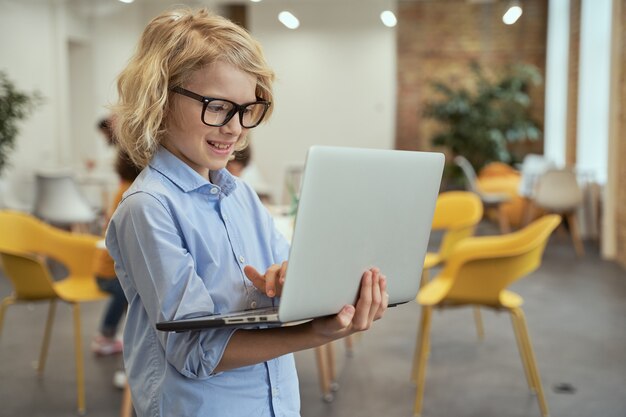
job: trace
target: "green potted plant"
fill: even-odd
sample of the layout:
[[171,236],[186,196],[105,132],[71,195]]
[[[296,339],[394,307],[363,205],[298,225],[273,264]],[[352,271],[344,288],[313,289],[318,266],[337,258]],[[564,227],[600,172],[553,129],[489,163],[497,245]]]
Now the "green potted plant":
[[[508,67],[495,76],[488,76],[477,62],[471,62],[470,67],[474,84],[473,88],[451,86],[441,81],[432,82],[433,88],[439,93],[439,97],[426,103],[424,109],[424,116],[438,121],[442,128],[432,139],[433,145],[447,148],[454,155],[461,155],[467,158],[478,172],[486,163],[497,161],[508,163],[516,162],[510,152],[507,145],[512,142],[524,140],[537,140],[541,138],[541,129],[530,113],[531,99],[529,95],[530,86],[541,84],[542,78],[537,68],[527,64],[517,64]],[[447,169],[447,174],[453,181],[458,175],[456,170]]]
[[[42,98],[38,92],[30,93],[26,93],[18,90],[14,84],[8,77],[5,71],[0,70],[0,180],[2,174],[9,164],[9,158],[10,152],[14,149],[19,130],[18,122],[28,117],[34,108],[42,102]],[[0,203],[2,203],[4,191],[0,183]]]

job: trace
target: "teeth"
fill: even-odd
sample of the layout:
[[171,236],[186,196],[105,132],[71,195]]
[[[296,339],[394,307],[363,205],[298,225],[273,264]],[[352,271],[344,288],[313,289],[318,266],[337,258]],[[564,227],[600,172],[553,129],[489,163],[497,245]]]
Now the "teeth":
[[227,149],[232,145],[228,144],[222,144],[213,142],[209,142],[212,146],[223,150]]

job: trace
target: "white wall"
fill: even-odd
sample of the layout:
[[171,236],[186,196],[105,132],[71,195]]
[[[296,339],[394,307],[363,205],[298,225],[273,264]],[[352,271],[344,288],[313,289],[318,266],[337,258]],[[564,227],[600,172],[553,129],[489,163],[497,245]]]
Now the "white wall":
[[[378,16],[383,9],[390,9],[391,0],[347,0],[340,2],[320,0],[304,3],[279,1],[249,4],[251,32],[263,42],[268,60],[277,73],[276,92],[276,110],[270,123],[255,130],[252,135],[255,161],[268,182],[272,185],[276,198],[280,198],[283,168],[288,161],[303,161],[307,147],[314,144],[391,148],[394,142],[395,84],[395,30],[382,26]],[[84,169],[84,158],[97,159],[101,170],[109,170],[107,163],[111,156],[95,126],[98,119],[107,114],[107,106],[116,99],[115,79],[134,49],[145,23],[161,10],[180,1],[153,0],[126,5],[110,0],[0,0],[0,68],[4,68],[21,89],[40,91],[47,101],[23,125],[16,150],[12,156],[13,168],[3,176],[19,183],[17,192],[23,200],[31,198],[33,173],[37,168],[67,166]],[[301,18],[301,28],[293,32],[285,28],[275,18],[285,4],[292,4],[291,10]],[[204,0],[218,10],[215,2]],[[200,3],[196,0],[186,4]]]
[[[56,111],[61,104],[59,99],[57,62],[59,58],[56,42],[59,30],[54,6],[47,3],[21,2],[2,0],[0,6],[0,69],[4,70],[20,90],[31,92],[37,89],[45,99],[45,103],[38,108],[26,122],[21,124],[21,132],[10,160],[11,166],[2,176],[16,178],[21,182],[31,178],[33,170],[37,167],[57,163],[61,152],[60,133],[63,123]],[[15,188],[20,197],[26,198],[32,190],[33,186],[31,181]]]
[[[252,141],[254,159],[267,179],[274,187],[275,197],[280,198],[285,166],[291,163],[302,163],[309,145],[318,144],[381,148],[393,148],[395,139],[396,65],[395,30],[383,26],[379,18],[381,11],[391,8],[390,1],[349,1],[335,2],[327,1],[305,2],[276,1],[253,4],[250,10],[250,29],[264,46],[267,60],[276,71],[277,79],[275,86],[275,113],[269,123],[253,132]],[[300,18],[300,27],[296,30],[288,30],[277,21],[278,12],[287,9]]]

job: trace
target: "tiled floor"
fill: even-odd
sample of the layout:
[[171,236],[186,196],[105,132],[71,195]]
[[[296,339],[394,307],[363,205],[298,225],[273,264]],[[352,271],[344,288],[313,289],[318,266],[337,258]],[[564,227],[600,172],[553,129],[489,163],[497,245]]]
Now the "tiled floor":
[[[555,417],[626,417],[626,271],[617,265],[600,260],[594,243],[587,243],[587,256],[577,260],[566,236],[557,234],[550,240],[541,269],[513,286],[524,297],[527,320],[551,414]],[[509,319],[505,313],[483,311],[486,336],[482,342],[477,340],[471,309],[436,311],[432,325],[432,347],[427,372],[423,417],[515,417],[540,415],[535,397],[529,393]],[[411,303],[393,309],[369,332],[357,338],[353,357],[346,357],[342,342],[336,345],[340,388],[333,403],[326,403],[321,400],[313,351],[296,353],[300,379],[303,417],[364,416],[411,417],[416,388],[408,379],[420,312],[417,304]],[[45,376],[39,380],[32,366],[38,355],[46,308],[42,305],[23,305],[9,308],[0,340],[0,416],[58,417],[75,415],[75,371],[70,307],[59,305]],[[95,358],[89,352],[88,345],[99,319],[103,303],[86,304],[82,309],[86,374],[87,415],[91,417],[117,416],[122,393],[111,385],[112,377],[120,358]],[[7,281],[0,277],[0,298],[11,292]],[[564,384],[573,388],[573,392],[559,392],[558,388]],[[490,232],[490,226],[483,225],[480,232]]]

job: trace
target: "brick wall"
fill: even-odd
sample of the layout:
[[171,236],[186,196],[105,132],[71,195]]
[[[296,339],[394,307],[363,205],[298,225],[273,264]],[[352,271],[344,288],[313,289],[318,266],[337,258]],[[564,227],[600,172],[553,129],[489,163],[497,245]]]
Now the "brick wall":
[[[547,24],[547,2],[543,0],[525,0],[523,14],[516,24],[509,26],[502,23],[502,16],[506,8],[506,2],[474,3],[463,0],[440,0],[436,1],[398,2],[398,85],[396,145],[398,149],[418,150],[431,149],[430,140],[436,127],[436,122],[422,118],[423,104],[434,96],[429,84],[432,80],[450,81],[458,85],[467,85],[471,79],[468,69],[468,63],[475,60],[487,70],[501,68],[510,63],[528,63],[537,66],[545,78],[545,67]],[[544,85],[533,89],[533,116],[542,123],[544,110]],[[543,144],[539,142],[520,144],[529,152],[542,152]]]
[[[429,84],[431,80],[448,81],[458,85],[467,85],[471,79],[467,71],[469,61],[476,60],[485,68],[499,68],[509,63],[520,62],[536,65],[545,77],[545,67],[547,24],[547,0],[527,0],[523,2],[524,12],[519,21],[511,26],[504,25],[500,20],[507,2],[474,3],[463,0],[438,0],[432,1],[398,2],[398,87],[396,145],[397,149],[420,150],[431,150],[430,139],[437,128],[436,122],[422,118],[423,104],[434,96]],[[570,17],[571,25],[566,160],[570,164],[575,163],[578,65],[578,54],[580,30],[580,0],[571,0]],[[626,163],[618,166],[617,202],[618,210],[616,218],[617,236],[617,261],[626,267]],[[617,64],[620,74],[618,90],[621,98],[626,97],[626,0],[615,0],[620,2],[621,26],[619,34],[621,41],[621,58]],[[617,127],[619,138],[617,148],[620,162],[626,160],[626,108],[620,98],[619,105]],[[534,117],[543,122],[544,104],[544,89],[542,85],[532,92]],[[525,143],[518,151],[542,153],[543,142]]]

